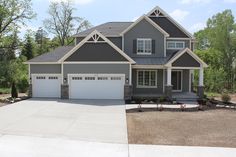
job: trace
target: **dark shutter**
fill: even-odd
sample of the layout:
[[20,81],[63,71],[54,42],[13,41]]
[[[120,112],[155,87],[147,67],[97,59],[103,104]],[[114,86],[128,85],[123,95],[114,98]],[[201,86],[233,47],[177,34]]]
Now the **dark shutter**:
[[156,53],[155,52],[155,40],[152,40],[152,54]]
[[137,51],[137,40],[135,40],[137,39],[133,40],[133,53],[135,53],[136,55]]

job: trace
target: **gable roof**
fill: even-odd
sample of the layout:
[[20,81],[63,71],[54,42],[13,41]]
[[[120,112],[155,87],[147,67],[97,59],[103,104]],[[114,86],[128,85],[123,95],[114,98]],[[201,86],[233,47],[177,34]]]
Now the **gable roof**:
[[[64,61],[70,56],[77,50],[92,38],[95,36],[97,39],[101,38],[103,43],[106,42],[108,44],[118,52],[116,53],[119,53],[131,63],[133,64],[136,62],[132,59],[119,48],[108,39],[102,34],[99,31],[95,30],[87,36],[78,44],[62,57],[59,61],[59,62],[63,62]],[[95,43],[98,42],[100,41],[95,41]]]
[[94,31],[95,30],[96,30],[103,34],[104,36],[109,37],[116,37],[120,36],[121,32],[122,32],[132,24],[134,22],[109,22],[102,24],[91,28],[81,32],[74,35],[74,37],[84,37],[88,35]]
[[61,46],[63,47],[59,47],[52,51],[47,53],[45,53],[41,55],[29,60],[26,62],[27,64],[32,63],[37,63],[42,62],[40,63],[51,62],[57,62],[67,53],[75,46]]
[[123,35],[130,30],[140,22],[140,21],[145,20],[148,22],[163,34],[164,36],[169,37],[169,34],[164,30],[157,24],[150,19],[150,18],[145,15],[144,15],[139,18],[127,28],[119,35]]
[[188,48],[186,48],[181,50],[180,50],[171,57],[169,61],[164,65],[168,67],[172,66],[172,63],[182,56],[184,53],[187,53],[197,61],[201,66],[205,68],[209,66],[194,53]]
[[189,32],[183,27],[175,20],[167,13],[162,9],[158,6],[157,6],[154,8],[149,12],[148,12],[147,16],[152,17],[154,16],[152,16],[153,12],[157,11],[161,13],[162,16],[159,18],[163,17],[166,17],[167,18],[175,25],[181,30],[189,37],[194,39],[193,35]]

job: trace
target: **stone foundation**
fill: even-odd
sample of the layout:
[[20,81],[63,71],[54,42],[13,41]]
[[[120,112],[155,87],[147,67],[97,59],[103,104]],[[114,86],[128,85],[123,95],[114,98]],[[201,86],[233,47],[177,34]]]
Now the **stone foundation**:
[[29,84],[28,91],[28,97],[31,98],[32,98],[32,84]]
[[69,99],[69,85],[67,84],[62,84],[61,87],[61,99]]
[[172,87],[174,86],[170,85],[166,85],[165,88],[165,95],[168,99],[172,99]]
[[131,100],[132,99],[133,89],[132,85],[128,85],[128,84],[124,86],[124,100]]
[[204,98],[204,86],[198,86],[197,89],[197,94],[201,100],[202,99]]

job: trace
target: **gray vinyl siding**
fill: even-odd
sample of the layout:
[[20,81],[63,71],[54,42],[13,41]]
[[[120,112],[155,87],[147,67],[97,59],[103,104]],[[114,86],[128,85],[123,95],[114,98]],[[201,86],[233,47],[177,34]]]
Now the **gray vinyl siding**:
[[122,49],[122,37],[107,37],[111,42],[121,49]]
[[152,55],[146,55],[148,56],[143,55],[140,56],[142,57],[151,57],[163,57],[164,55],[164,40],[165,38],[163,34],[148,22],[144,19],[141,21],[132,28],[132,29],[125,33],[124,38],[124,49],[125,53],[132,57],[141,57],[135,53],[134,52],[133,48],[134,40],[136,40],[138,38],[150,38],[153,40],[155,40],[155,52],[152,52]]
[[125,74],[125,77],[129,79],[129,64],[65,64],[63,65],[64,73],[64,78],[67,78],[68,74],[91,74]]
[[127,61],[127,59],[125,58],[116,50],[107,43],[86,43],[83,45],[70,56],[65,60],[67,61]]
[[33,74],[49,74],[47,73],[51,74],[49,73],[56,74],[60,74],[61,72],[61,64],[31,64],[30,67],[30,73]]
[[177,60],[172,63],[172,66],[177,67],[200,67],[200,64],[191,56],[187,53],[184,53],[184,54],[177,59]]
[[133,69],[132,72],[132,80],[133,88],[133,92],[134,96],[136,94],[163,94],[163,70],[161,69],[157,69],[157,88],[137,88],[137,70],[139,69]]

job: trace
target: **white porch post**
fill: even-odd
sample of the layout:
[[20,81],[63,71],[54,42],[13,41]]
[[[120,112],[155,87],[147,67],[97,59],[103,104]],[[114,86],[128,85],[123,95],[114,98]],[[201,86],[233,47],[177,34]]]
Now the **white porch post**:
[[203,79],[204,81],[204,69],[201,67],[199,70],[199,86],[204,86]]
[[172,71],[170,67],[168,67],[167,70],[167,86],[171,86],[171,71]]

